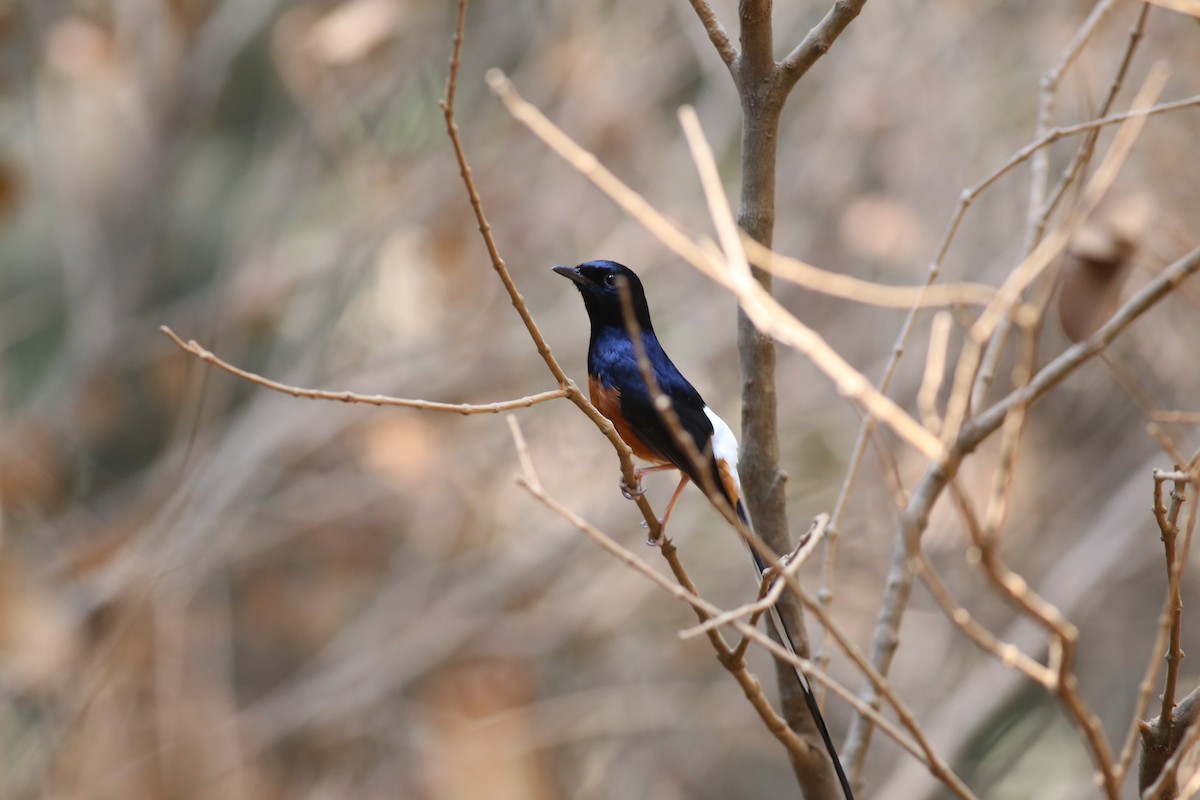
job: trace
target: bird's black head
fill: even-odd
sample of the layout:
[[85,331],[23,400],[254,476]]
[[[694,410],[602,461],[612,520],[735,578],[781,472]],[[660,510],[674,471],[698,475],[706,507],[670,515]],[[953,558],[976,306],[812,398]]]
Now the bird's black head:
[[598,260],[584,263],[574,267],[554,266],[553,271],[573,281],[583,297],[593,328],[611,325],[624,329],[625,325],[621,293],[623,284],[627,286],[637,322],[643,331],[651,332],[652,328],[648,306],[641,281],[631,269],[614,261]]

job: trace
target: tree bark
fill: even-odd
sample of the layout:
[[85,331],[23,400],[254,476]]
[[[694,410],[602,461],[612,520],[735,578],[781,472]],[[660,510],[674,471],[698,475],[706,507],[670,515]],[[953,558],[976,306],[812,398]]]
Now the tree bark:
[[[742,453],[739,464],[747,502],[756,532],[777,554],[791,551],[785,492],[787,475],[780,467],[775,342],[760,332],[740,308],[738,314],[738,340],[742,385]],[[749,66],[739,74],[743,115],[741,150],[741,192],[738,224],[750,236],[768,248],[772,244],[775,219],[775,186],[778,133],[783,101],[774,78],[774,61],[770,61],[765,77]],[[793,757],[792,764],[805,799],[841,798],[841,789],[791,665],[778,661],[776,671],[783,713],[790,727],[810,746],[806,758]],[[785,592],[778,605],[799,655],[808,658],[808,637],[801,608],[795,598]],[[766,288],[771,289],[771,274],[755,267],[754,276]]]

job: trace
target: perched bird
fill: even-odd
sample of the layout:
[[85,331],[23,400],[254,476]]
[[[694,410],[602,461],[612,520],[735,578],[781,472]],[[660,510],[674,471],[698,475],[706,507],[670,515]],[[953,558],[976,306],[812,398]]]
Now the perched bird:
[[[555,266],[552,270],[574,282],[582,296],[591,326],[587,363],[590,400],[613,425],[634,454],[651,465],[637,471],[637,478],[648,472],[676,468],[682,476],[664,514],[659,542],[664,541],[667,521],[689,479],[703,488],[707,482],[720,498],[709,497],[716,505],[722,497],[749,529],[751,521],[742,501],[738,470],[738,443],[729,426],[707,406],[699,393],[674,365],[655,335],[643,286],[634,271],[613,261],[596,260],[573,267]],[[622,303],[622,286],[628,291],[637,330],[659,392],[668,399],[683,431],[690,436],[702,463],[694,462],[655,406],[655,399],[643,375]],[[800,669],[795,670],[813,720],[821,735],[847,800],[853,796],[809,682]],[[771,620],[785,647],[795,655],[793,639],[776,608],[771,607]],[[760,583],[767,566],[754,548],[749,547]],[[640,491],[640,487],[625,487],[630,492]]]

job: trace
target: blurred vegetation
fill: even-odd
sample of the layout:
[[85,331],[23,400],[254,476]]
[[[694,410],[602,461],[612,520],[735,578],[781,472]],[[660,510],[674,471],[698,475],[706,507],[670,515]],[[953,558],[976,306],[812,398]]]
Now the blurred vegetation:
[[[454,4],[412,0],[13,0],[0,4],[0,524],[0,798],[274,798],[279,797],[698,798],[778,796],[795,791],[784,756],[699,641],[675,638],[691,614],[598,551],[515,489],[516,459],[503,420],[303,402],[255,388],[186,358],[156,331],[164,323],[239,365],[289,383],[454,402],[491,402],[553,388],[489,267],[441,123]],[[502,66],[528,98],[671,216],[702,232],[709,222],[674,110],[693,103],[735,186],[738,98],[687,2],[478,2],[469,15],[458,121],[497,240],[549,341],[578,380],[583,374],[587,327],[577,298],[547,267],[605,256],[640,269],[665,347],[727,419],[736,419],[734,309],[729,298],[679,263],[509,118],[482,85],[486,68]],[[910,1],[872,4],[797,89],[781,133],[777,247],[823,266],[892,283],[918,283],[958,196],[1032,138],[1038,83],[1091,7],[1084,3]],[[1005,556],[1082,628],[1079,678],[1108,731],[1124,730],[1147,658],[1165,582],[1151,508],[1150,466],[1169,467],[1134,400],[1098,362],[1033,410]],[[1073,731],[1045,696],[1021,688],[949,627],[920,589],[904,628],[893,680],[940,742],[968,743],[955,766],[988,797],[1087,797],[1088,763]],[[1199,112],[1188,110],[1151,119],[1117,187],[1152,207],[1133,264],[1134,288],[1200,240]],[[832,506],[859,417],[808,363],[785,352],[779,374],[794,520]],[[621,499],[609,446],[564,402],[520,412],[540,472],[555,495],[631,545],[641,540],[634,508]],[[869,637],[890,552],[895,509],[884,466],[872,458],[843,529],[834,615],[863,644]],[[1160,409],[1196,408],[1200,288],[1186,287],[1116,345],[1114,356]],[[946,277],[997,282],[1019,258],[1027,192],[1024,168],[985,194],[971,211],[947,262]],[[869,377],[879,375],[903,315],[781,289],[781,298]],[[707,596],[728,605],[749,597],[736,541],[696,493],[673,517],[685,558]],[[1121,97],[1126,103],[1153,60],[1174,69],[1164,100],[1195,94],[1200,81],[1200,31],[1194,20],[1156,8]],[[1116,9],[1064,83],[1056,118],[1086,120],[1107,90],[1137,4]],[[1013,618],[963,562],[963,539],[951,514],[939,508],[928,541],[964,606],[998,632]],[[869,797],[936,795],[889,741],[872,750]],[[776,40],[795,43],[825,10],[820,4],[778,4]],[[892,395],[912,407],[925,343],[913,342]],[[990,453],[963,473],[966,487],[986,497]],[[1185,649],[1200,650],[1191,587],[1185,584]],[[1055,324],[1042,336],[1044,358],[1068,344]],[[900,448],[898,470],[910,482],[922,463]],[[1051,176],[1074,152],[1067,141],[1052,148]],[[831,727],[845,731],[846,706],[830,701]],[[1194,451],[1196,431],[1174,425],[1169,433]],[[665,476],[649,484],[657,503],[671,490]],[[836,656],[833,674],[858,682]],[[1200,677],[1185,661],[1185,687]]]

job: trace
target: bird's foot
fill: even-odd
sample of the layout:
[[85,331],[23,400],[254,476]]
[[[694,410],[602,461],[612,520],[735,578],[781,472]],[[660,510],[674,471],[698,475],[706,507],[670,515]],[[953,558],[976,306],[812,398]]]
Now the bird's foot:
[[641,483],[641,475],[635,472],[635,483],[631,486],[622,475],[619,483],[622,495],[628,500],[633,500],[644,495],[645,490]]
[[661,531],[657,538],[648,536],[645,541],[646,545],[651,547],[662,548],[671,543],[671,539],[667,538]]
[[[661,548],[672,541],[665,536],[665,525],[667,521],[666,517],[659,520],[659,528],[657,536],[652,535],[647,537],[645,541],[646,545],[653,547],[657,547]],[[643,521],[640,526],[644,529],[649,529],[648,522]]]

